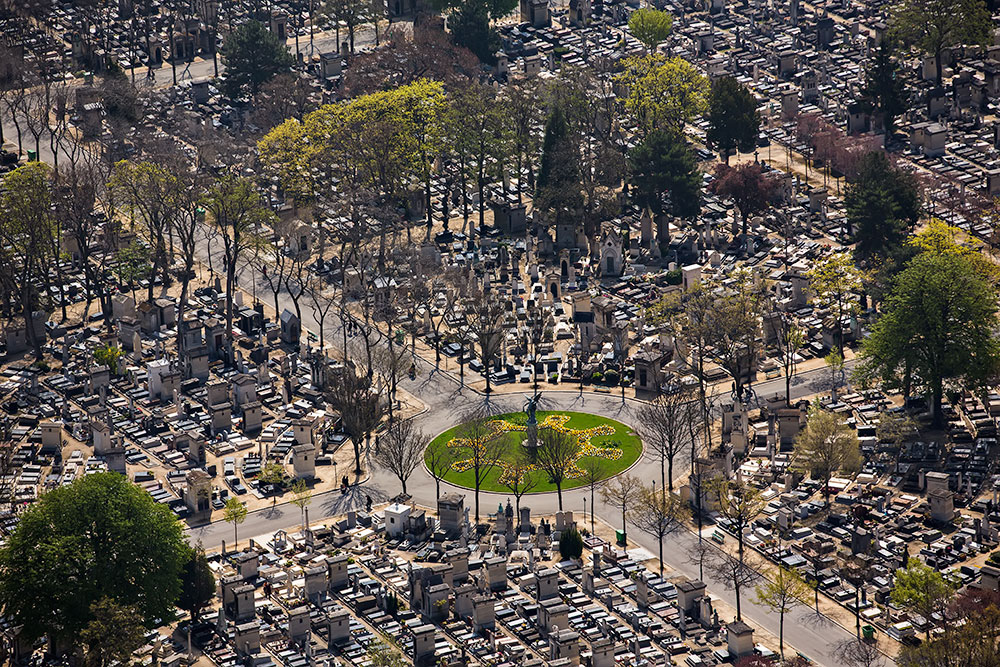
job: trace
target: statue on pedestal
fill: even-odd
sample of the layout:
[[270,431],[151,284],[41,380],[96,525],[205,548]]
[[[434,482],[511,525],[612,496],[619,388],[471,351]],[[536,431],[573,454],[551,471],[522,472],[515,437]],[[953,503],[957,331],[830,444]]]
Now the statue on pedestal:
[[523,444],[532,453],[537,450],[537,433],[538,425],[536,415],[537,408],[541,393],[536,390],[533,396],[526,399],[524,410],[527,416],[526,428],[527,438]]

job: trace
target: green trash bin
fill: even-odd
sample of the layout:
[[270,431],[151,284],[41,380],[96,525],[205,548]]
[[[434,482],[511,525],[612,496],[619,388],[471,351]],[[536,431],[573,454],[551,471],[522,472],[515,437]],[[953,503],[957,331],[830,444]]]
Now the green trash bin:
[[869,641],[873,639],[875,634],[875,630],[873,626],[869,625],[864,625],[866,626],[862,626],[862,634],[864,639]]
[[38,155],[37,151],[29,149],[27,152],[27,158],[29,162],[34,162],[38,161]]
[[626,535],[625,531],[621,530],[616,530],[615,532],[616,536],[616,540],[618,545],[626,545]]

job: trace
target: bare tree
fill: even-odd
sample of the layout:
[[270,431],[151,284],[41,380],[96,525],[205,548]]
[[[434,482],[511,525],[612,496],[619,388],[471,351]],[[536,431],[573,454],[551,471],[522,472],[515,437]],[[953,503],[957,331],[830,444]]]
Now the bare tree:
[[494,294],[487,293],[476,295],[467,302],[465,312],[470,331],[474,337],[479,348],[480,356],[486,381],[486,394],[491,392],[491,381],[492,365],[501,351],[505,330],[504,322],[505,312],[503,305]]
[[632,521],[638,528],[658,541],[659,553],[660,575],[662,576],[664,567],[663,558],[663,540],[670,534],[682,526],[687,514],[686,510],[681,500],[672,494],[658,493],[654,484],[649,487],[643,486],[639,492],[637,501],[632,508],[631,515]]
[[753,379],[756,373],[761,316],[766,300],[766,289],[763,281],[759,280],[750,271],[741,269],[733,272],[733,279],[721,297],[716,299],[710,318],[713,344],[717,351],[719,364],[733,377],[737,397],[742,396],[744,384]]
[[362,470],[361,465],[362,443],[367,451],[372,432],[381,421],[383,410],[379,394],[371,376],[361,371],[353,364],[345,364],[342,372],[337,381],[329,383],[326,398],[340,414],[345,428],[351,437],[355,455],[355,473],[360,474]]
[[837,648],[836,653],[839,662],[847,667],[886,667],[886,657],[878,648],[877,643],[856,639],[851,639],[844,642]]
[[567,433],[551,428],[540,428],[538,432],[538,443],[535,454],[537,467],[546,474],[550,482],[556,486],[559,510],[563,511],[562,487],[565,481],[576,468],[576,457],[579,448],[576,439]]
[[415,426],[412,419],[394,421],[380,437],[378,449],[373,457],[376,464],[394,474],[400,481],[403,495],[407,493],[406,483],[413,471],[420,465],[427,443],[427,439],[423,432]]
[[453,463],[457,460],[458,456],[457,451],[446,443],[431,444],[428,448],[425,460],[428,471],[434,480],[436,499],[440,498],[440,482],[452,468]]
[[595,532],[595,520],[594,516],[595,494],[596,490],[602,487],[607,480],[610,474],[609,466],[606,459],[600,457],[590,456],[582,459],[577,465],[583,473],[580,479],[585,483],[589,490],[590,494],[591,516],[591,533]]
[[[764,509],[766,501],[758,489],[740,480],[731,480],[721,476],[709,481],[708,492],[717,502],[719,514],[727,521],[729,530],[737,537],[738,553],[735,559],[741,568],[746,564],[745,533]],[[737,618],[741,620],[740,595],[744,582],[751,579],[748,574],[735,568],[730,562],[726,561],[718,569],[729,574],[728,579],[732,582],[737,604]]]
[[690,422],[697,421],[697,401],[688,391],[679,390],[668,392],[661,392],[650,402],[643,405],[638,411],[637,420],[643,443],[649,456],[659,461],[661,476],[661,488],[665,494],[673,491],[673,467],[676,456],[681,453],[691,433]]
[[512,492],[515,499],[515,510],[518,522],[520,519],[520,501],[523,495],[533,490],[538,484],[538,475],[534,473],[534,467],[527,453],[522,447],[515,456],[513,461],[508,462],[506,469],[501,478],[500,483]]
[[465,440],[464,445],[469,451],[468,467],[473,472],[475,496],[475,518],[478,525],[480,517],[480,490],[482,485],[497,466],[506,448],[505,439],[495,431],[489,423],[491,419],[482,412],[477,411],[468,414],[463,418],[459,430],[459,437]]
[[766,500],[758,489],[741,480],[733,480],[720,476],[711,480],[708,484],[708,493],[716,501],[719,513],[728,523],[728,528],[737,538],[739,561],[743,561],[745,557],[745,533],[763,510],[766,504]]
[[604,502],[620,508],[622,521],[622,535],[625,536],[627,532],[627,510],[635,501],[642,487],[641,481],[633,475],[627,473],[616,476],[601,488],[601,495]]
[[742,593],[745,588],[754,584],[760,576],[754,567],[752,560],[734,556],[724,549],[713,549],[710,545],[710,557],[706,563],[713,574],[724,581],[727,588],[734,591],[736,599],[736,617],[738,621],[742,620],[741,609],[741,599]]

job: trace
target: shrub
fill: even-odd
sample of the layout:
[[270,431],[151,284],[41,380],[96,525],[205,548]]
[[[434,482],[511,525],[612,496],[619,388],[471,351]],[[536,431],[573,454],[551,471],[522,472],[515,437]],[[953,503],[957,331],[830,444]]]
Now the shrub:
[[682,282],[682,272],[679,268],[675,270],[666,272],[665,276],[665,280],[666,284],[671,285],[680,285]]
[[590,378],[593,383],[601,383],[604,377],[603,374],[599,371],[595,371]]
[[604,377],[606,384],[613,386],[618,384],[620,377],[620,373],[616,370],[612,369],[608,370]]
[[581,558],[583,550],[583,539],[580,533],[574,527],[561,532],[559,543],[560,554],[563,559],[577,559]]

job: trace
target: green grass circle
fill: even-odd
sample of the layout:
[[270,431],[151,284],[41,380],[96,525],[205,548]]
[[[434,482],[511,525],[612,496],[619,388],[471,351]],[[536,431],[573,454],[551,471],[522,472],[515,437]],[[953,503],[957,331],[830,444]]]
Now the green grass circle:
[[[610,441],[616,441],[623,452],[618,460],[606,460],[608,478],[629,469],[642,456],[642,446],[639,438],[631,428],[620,422],[593,414],[567,411],[537,411],[537,419],[540,424],[550,415],[564,415],[570,418],[564,426],[578,430],[585,430],[605,424],[615,427],[615,434],[595,436],[590,440],[596,447]],[[445,475],[444,480],[457,486],[474,489],[475,485],[474,471],[470,469],[463,472],[451,470]],[[510,493],[509,489],[498,482],[501,469],[496,466],[487,476],[480,488],[485,492]],[[501,436],[507,440],[504,458],[512,459],[525,436],[524,432],[511,432]],[[458,425],[438,435],[427,449],[445,445],[459,434],[462,428]],[[542,471],[536,471],[538,482],[531,493],[554,492],[556,488]],[[524,425],[527,416],[522,412],[500,414],[492,418]],[[582,479],[565,479],[562,486],[564,491],[586,485]],[[460,448],[460,459],[468,457],[461,455],[462,451],[469,452],[468,448]]]

